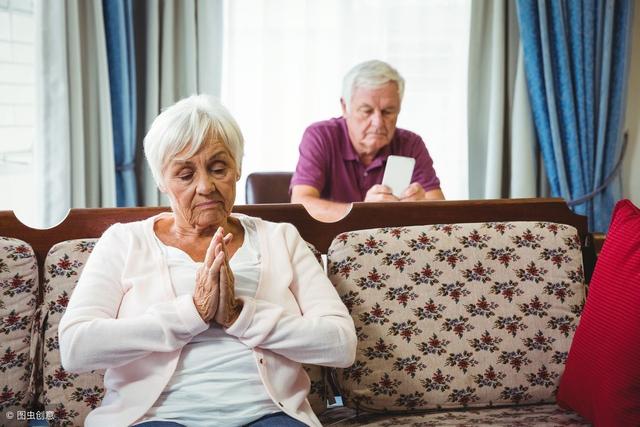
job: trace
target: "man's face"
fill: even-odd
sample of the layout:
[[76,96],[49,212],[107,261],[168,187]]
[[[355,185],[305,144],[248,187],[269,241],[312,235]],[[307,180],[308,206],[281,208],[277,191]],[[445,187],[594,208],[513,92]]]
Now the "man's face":
[[352,94],[350,102],[350,111],[347,110],[344,100],[341,100],[343,115],[346,121],[351,142],[364,164],[369,164],[380,149],[389,144],[394,134],[397,120],[400,109],[400,99],[397,84],[392,81],[376,88],[356,87]]

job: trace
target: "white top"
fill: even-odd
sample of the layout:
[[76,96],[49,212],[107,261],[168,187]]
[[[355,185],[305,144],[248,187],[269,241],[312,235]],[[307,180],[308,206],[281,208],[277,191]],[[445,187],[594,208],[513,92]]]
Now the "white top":
[[[127,426],[139,421],[154,404],[172,377],[184,346],[210,326],[201,319],[190,295],[175,296],[166,260],[156,240],[152,224],[159,218],[170,218],[172,214],[167,212],[141,221],[113,224],[102,235],[86,263],[58,328],[61,362],[67,372],[77,373],[100,369],[105,370],[104,381],[105,395],[100,406],[90,412],[85,420],[85,427]],[[273,223],[254,217],[260,248],[260,277],[255,297],[242,297],[243,307],[237,320],[225,331],[253,350],[256,365],[266,390],[283,412],[311,426],[321,427],[306,398],[311,384],[302,363],[346,368],[354,363],[357,341],[353,320],[334,287],[294,226],[286,223]]]
[[[252,350],[235,337],[228,334],[213,321],[208,329],[194,337],[182,350],[175,372],[155,403],[147,412],[141,421],[160,420],[172,421],[191,426],[227,426],[244,425],[271,413],[280,411],[268,394],[260,378]],[[236,296],[254,298],[260,276],[260,252],[256,226],[250,217],[240,217],[240,221],[245,231],[244,242],[231,259],[230,264],[234,274]],[[196,271],[203,263],[193,261],[188,254],[177,248],[166,245],[156,238],[167,261],[172,285],[176,295],[193,295]]]

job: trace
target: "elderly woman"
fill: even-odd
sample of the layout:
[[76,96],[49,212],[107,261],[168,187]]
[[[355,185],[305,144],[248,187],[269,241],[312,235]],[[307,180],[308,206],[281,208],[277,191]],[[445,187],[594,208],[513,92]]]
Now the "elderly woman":
[[225,108],[212,98],[201,94],[180,101],[158,116],[144,140],[145,153],[158,187],[169,197],[172,211],[137,222],[113,225],[102,235],[87,263],[59,326],[59,341],[63,367],[73,373],[106,368],[104,379],[106,394],[101,405],[86,418],[87,426],[213,426],[217,425],[288,426],[321,425],[308,404],[309,381],[300,363],[345,367],[353,363],[356,345],[355,329],[349,314],[310,250],[292,225],[272,223],[253,217],[231,214],[243,153],[243,138],[237,125]]

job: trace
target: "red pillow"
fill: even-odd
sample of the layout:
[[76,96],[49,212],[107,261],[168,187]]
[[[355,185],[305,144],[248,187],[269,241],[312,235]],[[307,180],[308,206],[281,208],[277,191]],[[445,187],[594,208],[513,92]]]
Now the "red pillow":
[[622,200],[615,206],[612,222],[593,274],[585,307],[570,350],[564,373],[560,382],[557,398],[560,405],[574,410],[597,426],[640,426],[640,210],[628,200]]

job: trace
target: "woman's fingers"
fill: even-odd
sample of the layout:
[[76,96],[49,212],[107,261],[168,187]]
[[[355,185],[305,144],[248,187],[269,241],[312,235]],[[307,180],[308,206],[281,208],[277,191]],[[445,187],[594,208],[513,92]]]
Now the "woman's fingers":
[[202,274],[198,274],[194,299],[203,318],[207,321],[214,319],[222,325],[227,325],[229,318],[233,316],[235,298],[234,277],[229,264],[227,246],[233,239],[232,233],[224,234],[224,230],[220,227],[213,236],[207,250],[202,268]]
[[233,239],[233,235],[232,233],[228,233],[228,234],[224,236],[223,241],[225,245],[228,245],[231,241]]
[[229,301],[231,301],[235,298],[233,290],[230,286],[229,279],[227,272],[228,271],[225,265],[221,266],[220,279],[220,293],[218,302],[218,306],[215,317],[216,322],[224,326],[229,315],[230,310]]
[[218,278],[220,271],[221,266],[225,263],[225,255],[223,251],[219,250],[216,255],[212,264],[209,268],[209,273],[210,277],[214,277],[216,283],[218,282]]
[[193,298],[197,309],[202,318],[206,322],[213,320],[218,309],[220,294],[220,272],[221,268],[224,264],[224,253],[219,250],[210,267],[202,266],[196,276],[196,284]]
[[237,300],[235,294],[233,274],[230,268],[226,265],[221,266],[220,279],[220,290],[219,305],[214,318],[216,322],[224,327],[229,327],[237,319],[242,308],[242,304],[241,300]]
[[224,253],[222,244],[218,243],[215,247],[214,252],[214,256],[218,257],[219,253]]
[[210,268],[217,254],[215,250],[218,244],[222,243],[222,234],[223,232],[221,227],[219,227],[214,234],[209,245],[205,256],[204,265]]
[[222,247],[222,249],[224,253],[225,257],[225,261],[224,265],[226,268],[226,274],[228,278],[228,281],[233,287],[234,283],[234,276],[229,264],[229,259],[226,244],[223,240]]
[[209,303],[208,317],[208,321],[211,321],[214,317],[218,309],[219,304],[220,292],[221,290],[218,277],[220,276],[211,268],[209,274],[210,290],[208,294],[210,296]]
[[223,303],[228,297],[229,292],[228,279],[226,272],[226,269],[224,265],[221,266],[219,287],[220,291],[220,296],[219,305],[223,304]]

